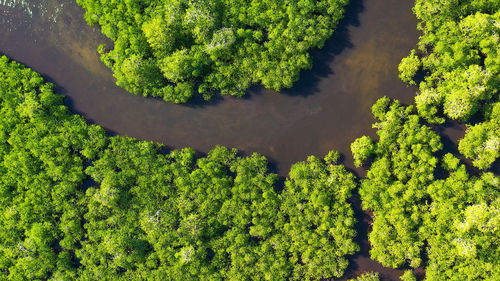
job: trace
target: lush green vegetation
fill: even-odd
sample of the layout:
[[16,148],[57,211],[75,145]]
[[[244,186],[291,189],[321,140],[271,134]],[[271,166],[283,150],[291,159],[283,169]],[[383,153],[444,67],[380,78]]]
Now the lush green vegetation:
[[283,188],[278,188],[276,175],[268,172],[267,159],[257,154],[247,157],[238,156],[238,151],[216,146],[206,157],[196,157],[192,149],[175,150],[167,154],[160,153],[160,145],[122,137],[108,137],[101,127],[88,125],[82,117],[72,115],[62,103],[62,96],[54,94],[51,85],[44,82],[41,75],[1,56],[0,65],[0,245],[0,280],[250,280],[307,280],[341,276],[348,265],[347,255],[354,254],[359,248],[353,241],[355,220],[353,211],[347,200],[356,186],[355,177],[337,162],[339,154],[332,152],[323,159],[312,157],[293,166]]
[[498,123],[495,119],[496,114],[490,114],[495,103],[499,101],[500,75],[500,41],[499,37],[500,27],[500,2],[496,0],[484,0],[476,1],[454,0],[445,1],[437,0],[417,0],[414,10],[421,22],[419,27],[423,34],[420,39],[418,52],[414,51],[400,63],[400,76],[404,81],[415,84],[414,78],[418,71],[422,70],[425,75],[419,86],[420,92],[416,98],[416,102],[419,114],[431,122],[442,123],[448,118],[465,122],[471,120],[471,116],[478,115],[484,116],[485,123],[470,127],[465,138],[460,145],[460,152],[474,160],[474,165],[482,169],[488,169],[499,155],[500,147],[498,143]]
[[413,11],[422,22],[418,26],[423,32],[418,46],[422,56],[419,58],[414,50],[408,58],[404,58],[400,66],[400,76],[404,81],[413,82],[413,78],[419,69],[423,69],[426,75],[424,81],[419,86],[420,92],[416,99],[417,107],[421,115],[431,122],[443,122],[445,117],[457,120],[466,121],[481,108],[481,104],[497,100],[499,83],[500,67],[499,38],[500,2],[493,0],[472,1],[452,0],[447,1],[435,0],[417,0]]
[[81,261],[85,268],[85,278],[91,280],[103,278],[117,279],[125,275],[128,279],[207,280],[281,280],[285,279],[298,280],[341,276],[349,263],[345,256],[356,251],[358,246],[351,240],[355,236],[353,212],[346,200],[355,186],[354,177],[341,166],[312,157],[307,162],[295,164],[282,192],[278,194],[274,189],[277,176],[267,172],[267,162],[264,157],[255,154],[247,158],[238,157],[235,150],[219,147],[211,151],[207,157],[194,161],[192,150],[175,151],[168,156],[159,155],[154,147],[128,139],[113,139],[110,146],[88,171],[99,186],[87,190],[86,230],[88,239],[80,252]]
[[214,0],[193,1],[187,0],[131,1],[76,0],[86,11],[85,18],[89,24],[99,24],[104,34],[115,43],[111,51],[102,45],[99,50],[103,61],[114,73],[118,85],[135,94],[158,97],[170,102],[181,103],[185,102],[198,92],[207,100],[214,94],[241,96],[247,88],[253,84],[260,83],[267,88],[278,90],[291,86],[298,78],[300,71],[311,67],[311,60],[308,51],[313,48],[321,48],[343,15],[348,0],[262,0],[258,1]]
[[[377,160],[370,166],[369,177],[363,183],[360,191],[366,208],[373,210],[375,223],[370,239],[374,246],[372,256],[386,265],[395,267],[408,264],[414,267],[420,265],[420,258],[415,259],[414,255],[421,257],[426,254],[429,260],[426,269],[426,280],[500,280],[500,214],[499,207],[500,179],[489,172],[471,176],[457,158],[447,153],[441,160],[441,166],[449,174],[443,179],[436,180],[433,175],[443,173],[436,164],[438,159],[434,154],[417,166],[419,171],[423,167],[429,170],[421,175],[422,180],[416,186],[407,184],[401,186],[403,198],[407,193],[420,195],[402,205],[391,180],[384,182],[381,176],[370,177],[380,170],[378,161],[388,161],[391,173],[397,170],[387,153],[378,149],[383,140],[382,135],[399,134],[399,128],[378,125],[380,138],[376,149],[370,150],[369,140],[359,139],[351,149],[359,162],[371,156]],[[419,115],[432,123],[443,123],[447,119],[470,122],[474,119],[475,125],[469,125],[465,136],[459,143],[459,152],[473,160],[473,165],[481,169],[488,169],[500,155],[500,107],[499,98],[500,78],[500,2],[495,0],[468,1],[454,0],[445,1],[431,0],[416,0],[414,11],[421,22],[418,27],[423,31],[419,44],[419,51],[413,51],[399,66],[401,80],[415,84],[418,72],[423,71],[424,78],[419,85],[420,92],[415,99]],[[405,244],[400,239],[417,246],[410,256],[405,256],[402,248]],[[402,227],[393,223],[400,212],[410,219]],[[389,235],[386,230],[401,229],[398,237]],[[398,151],[405,145],[398,140],[398,147],[391,151]],[[379,241],[381,227],[383,236],[390,239]],[[396,246],[384,249],[377,245]],[[430,147],[430,141],[419,144]]]
[[465,156],[473,160],[473,165],[481,169],[488,169],[492,164],[500,155],[500,103],[497,102],[485,108],[485,113],[486,121],[478,124],[469,126],[463,139],[459,143],[459,151]]
[[[500,105],[499,101],[500,75],[500,2],[495,0],[468,1],[454,0],[445,1],[433,0],[416,0],[414,11],[421,22],[418,27],[423,31],[419,44],[419,51],[414,51],[402,61],[399,67],[401,79],[415,85],[418,71],[423,71],[423,80],[419,85],[420,92],[415,99],[419,115],[432,123],[443,123],[447,119],[477,123],[468,126],[465,137],[459,142],[459,152],[473,160],[473,165],[481,169],[488,169],[500,155]],[[402,192],[418,193],[419,197],[405,205],[399,203],[393,192],[392,182],[382,182],[382,188],[373,188],[381,183],[382,177],[370,177],[362,183],[361,193],[366,208],[374,209],[374,229],[370,237],[374,247],[372,255],[384,264],[395,267],[408,264],[414,267],[420,264],[420,260],[403,254],[399,237],[384,236],[390,238],[382,242],[397,248],[388,248],[380,254],[376,247],[379,243],[377,221],[387,230],[398,227],[386,215],[405,212],[406,217],[412,218],[400,234],[410,243],[418,243],[414,253],[420,256],[427,255],[426,280],[500,280],[500,213],[499,208],[500,178],[490,173],[482,173],[472,177],[456,157],[447,153],[441,160],[441,166],[449,175],[437,181],[432,175],[444,173],[436,166],[437,158],[434,153],[427,161],[427,178],[416,186],[405,184]],[[352,151],[362,161],[372,154],[375,159],[390,159],[386,153],[377,150],[361,149],[370,143],[366,140],[358,140]],[[383,134],[399,133],[396,127],[378,126],[381,137],[377,149]],[[379,170],[377,160],[370,167],[369,175]],[[397,169],[392,167],[391,172]]]
[[[442,144],[438,135],[428,127],[420,124],[420,119],[412,106],[406,107],[400,106],[398,101],[391,101],[387,98],[381,98],[372,108],[374,115],[379,122],[374,125],[380,138],[374,143],[371,153],[375,155],[373,160],[369,165],[367,176],[362,182],[359,192],[362,199],[363,208],[368,209],[372,212],[374,217],[373,228],[369,236],[372,247],[371,256],[376,260],[389,267],[397,267],[409,264],[414,267],[420,266],[422,261],[422,253],[426,237],[420,231],[427,208],[427,195],[424,188],[434,181],[434,172],[439,160],[432,154],[442,148]],[[359,158],[359,150],[352,150],[355,158]],[[362,154],[367,153],[361,148]]]
[[[456,0],[416,0],[414,11],[420,20],[419,29],[423,32],[417,50],[413,50],[407,58],[403,59],[399,67],[401,79],[411,84],[419,83],[419,94],[415,97],[416,109],[412,106],[404,107],[386,98],[380,99],[371,109],[378,122],[374,126],[380,139],[375,141],[365,136],[356,140],[351,146],[356,166],[365,164],[369,168],[366,179],[362,180],[360,192],[363,208],[371,212],[374,220],[369,239],[372,246],[371,256],[386,266],[399,268],[425,266],[427,280],[500,280],[500,215],[499,208],[500,178],[488,172],[471,176],[457,158],[450,153],[438,158],[442,145],[439,135],[423,122],[442,123],[450,119],[469,123],[476,115],[481,120],[478,124],[469,125],[465,137],[459,142],[459,151],[473,160],[473,164],[481,169],[487,169],[500,155],[500,107],[499,98],[500,78],[500,2],[495,0],[468,1]],[[409,270],[400,278],[404,280],[415,280],[415,276]]]
[[406,270],[402,276],[400,277],[401,281],[417,281],[417,278],[416,277],[411,270]]
[[500,280],[500,274],[500,187],[500,178],[490,173],[484,173],[477,177],[471,177],[467,172],[465,166],[461,165],[451,171],[449,176],[445,179],[436,181],[426,188],[429,195],[429,208],[422,232],[428,237],[428,245],[429,264],[426,268],[426,280]]
[[87,125],[83,118],[69,113],[62,103],[62,96],[53,94],[51,85],[43,82],[42,77],[31,70],[11,62],[5,57],[0,57],[0,228],[0,280],[44,280],[52,276],[55,279],[70,278],[76,274],[74,251],[79,248],[84,234],[82,197],[84,193],[81,187],[86,176],[84,171],[86,162],[95,157],[107,142],[102,128]]
[[[459,160],[450,154],[446,154],[440,161],[436,154],[442,147],[439,136],[427,126],[423,125],[413,106],[403,107],[397,102],[383,97],[372,108],[374,115],[379,122],[374,125],[379,136],[379,141],[368,141],[366,136],[354,143],[371,143],[371,146],[352,145],[354,158],[364,160],[369,169],[366,179],[362,180],[360,191],[363,207],[373,214],[373,226],[369,239],[372,246],[371,257],[389,267],[426,266],[426,280],[500,280],[500,212],[498,206],[500,202],[500,178],[490,173],[484,173],[474,177],[470,176]],[[443,179],[437,179],[434,175],[438,173],[449,174]],[[423,264],[423,258],[425,254],[429,255],[427,264]],[[407,281],[414,277],[409,273],[405,273]],[[372,147],[372,151],[367,151],[367,147]],[[370,160],[364,155],[371,155]]]
[[[161,145],[122,137],[110,137],[100,128],[71,113],[40,75],[4,57],[0,59],[0,280],[311,280],[342,276],[348,265],[347,257],[357,251],[354,213],[348,200],[357,186],[355,177],[338,163],[339,153],[331,152],[322,159],[313,156],[292,166],[288,177],[282,186],[276,174],[269,172],[266,157],[256,154],[244,158],[234,149],[216,147],[205,156],[198,156],[189,148],[164,153]],[[372,107],[378,139],[362,136],[351,144],[355,166],[366,166],[368,171],[359,188],[363,208],[373,216],[373,222],[369,236],[371,257],[385,266],[404,269],[426,267],[425,280],[500,280],[500,177],[488,172],[470,174],[460,160],[450,153],[443,154],[440,136],[426,123],[442,123],[449,119],[472,123],[457,148],[479,168],[488,169],[500,156],[500,2],[496,0],[416,0],[415,10],[423,33],[419,45],[399,66],[401,80],[420,87],[415,106],[402,106],[398,101],[382,98]],[[175,103],[185,102],[197,92],[208,100],[214,93],[239,96],[251,85],[257,83],[278,90],[292,85],[301,70],[310,67],[309,49],[323,45],[342,15],[347,0],[255,1],[118,1],[76,0],[85,10],[88,24],[99,24],[104,34],[114,41],[113,49],[100,48],[102,59],[114,72],[118,85],[136,94],[158,97]],[[379,281],[378,273],[365,273],[352,281]],[[416,281],[412,271],[407,269],[400,280]]]

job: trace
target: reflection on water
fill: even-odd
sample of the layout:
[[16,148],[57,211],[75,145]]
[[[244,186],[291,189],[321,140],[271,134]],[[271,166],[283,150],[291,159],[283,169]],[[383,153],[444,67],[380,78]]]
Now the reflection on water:
[[[222,98],[210,103],[195,101],[188,105],[175,105],[152,99],[134,96],[115,86],[111,72],[100,62],[96,50],[98,45],[109,41],[100,34],[98,28],[88,27],[83,19],[83,11],[71,0],[0,0],[0,52],[33,68],[58,85],[59,92],[67,96],[66,102],[74,111],[114,133],[164,143],[173,148],[190,146],[204,153],[217,144],[238,148],[246,152],[258,152],[269,157],[280,174],[285,175],[291,164],[305,159],[307,155],[323,155],[333,148],[349,156],[349,144],[356,138],[365,134],[373,135],[370,107],[382,95],[400,99],[404,103],[411,103],[415,89],[406,87],[397,77],[397,64],[417,43],[416,20],[411,13],[412,0],[352,0],[345,18],[332,38],[321,51],[313,51],[313,70],[303,73],[296,86],[280,94],[257,87],[253,88],[244,99]],[[379,270],[386,280],[397,280],[398,271],[383,268],[367,257],[367,243],[363,253],[355,257],[355,264],[352,269],[353,274],[363,270]],[[346,157],[346,165],[353,169],[350,157]]]
[[[0,22],[4,27],[8,27],[12,31],[21,30],[27,27],[36,28],[34,19],[36,18],[44,22],[44,25],[41,30],[51,30],[51,23],[56,23],[60,14],[64,8],[65,2],[53,0],[40,0],[36,1],[30,0],[0,0]],[[23,25],[19,24],[23,21]]]

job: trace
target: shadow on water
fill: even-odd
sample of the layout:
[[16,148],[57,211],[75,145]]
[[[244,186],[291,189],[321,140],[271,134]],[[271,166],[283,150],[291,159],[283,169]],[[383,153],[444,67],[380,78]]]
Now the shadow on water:
[[219,94],[214,94],[212,95],[210,100],[205,100],[201,94],[196,93],[188,102],[184,104],[180,104],[180,106],[182,106],[190,108],[203,108],[209,106],[216,106],[225,99],[224,98],[224,97]]
[[[307,97],[321,91],[319,84],[321,80],[334,74],[332,67],[335,57],[340,54],[347,48],[352,48],[353,44],[350,40],[349,27],[360,27],[359,16],[364,10],[364,0],[351,0],[345,9],[345,16],[335,28],[332,36],[326,40],[324,46],[320,49],[313,49],[310,53],[312,64],[311,70],[307,70],[301,71],[298,80],[292,87],[273,94],[283,94],[288,96]],[[195,94],[188,103],[181,105],[194,108],[202,108],[208,106],[216,106],[226,98],[233,98],[231,97],[224,97],[219,94],[214,94],[211,99],[207,101],[200,94]],[[253,85],[247,90],[245,95],[239,99],[250,100],[256,96],[267,94],[270,90],[265,89],[262,85]]]
[[[69,108],[73,114],[79,115],[84,117],[89,124],[98,125],[99,124],[87,116],[86,116],[85,112],[80,111],[75,108],[74,100],[70,94],[71,92],[64,87],[57,83],[56,79],[52,79],[51,75],[45,73],[39,72],[41,74],[45,81],[54,85],[53,91],[57,94],[64,96],[63,102],[65,106]],[[114,131],[106,128],[107,135],[114,136],[119,135]],[[25,65],[26,67],[30,67],[29,65]],[[0,51],[0,55],[4,55],[1,53]]]
[[359,15],[364,11],[364,0],[351,0],[347,6],[345,12],[345,17],[340,21],[333,34],[325,43],[325,45],[320,50],[316,49],[311,52],[312,62],[312,70],[308,71],[302,71],[299,77],[299,79],[292,88],[283,90],[282,93],[290,96],[299,96],[306,97],[322,90],[318,86],[320,80],[334,74],[331,66],[336,56],[340,54],[347,48],[352,48],[353,45],[350,39],[349,27],[360,27]]

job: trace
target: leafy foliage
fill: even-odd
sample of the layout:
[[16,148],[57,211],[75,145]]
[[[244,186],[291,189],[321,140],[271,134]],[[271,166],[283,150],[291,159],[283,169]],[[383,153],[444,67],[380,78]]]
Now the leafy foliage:
[[362,166],[364,161],[365,163],[369,158],[375,151],[375,147],[373,142],[371,138],[367,136],[364,136],[357,139],[352,143],[350,147],[353,154],[354,162],[355,166],[358,167]]
[[447,171],[451,171],[456,170],[460,163],[460,160],[450,153],[446,153],[448,154],[445,154],[442,160],[441,166]]
[[297,80],[300,71],[312,67],[308,51],[313,48],[321,48],[343,15],[348,0],[303,0],[299,1],[283,0],[263,0],[259,1],[233,0],[212,0],[194,1],[188,0],[130,1],[76,0],[86,11],[85,18],[89,24],[99,24],[104,34],[114,42],[113,50],[106,50],[105,45],[99,48],[104,63],[113,70],[118,85],[133,93],[148,96],[160,97],[169,102],[182,103],[190,99],[196,91],[208,100],[216,91],[224,95],[241,96],[250,85],[260,83],[267,88],[278,90],[289,87]]
[[193,162],[193,151],[189,149],[174,152],[167,156],[158,155],[151,146],[121,138],[114,139],[103,157],[88,169],[93,178],[100,184],[100,188],[88,189],[87,194],[89,199],[88,212],[85,216],[89,240],[84,242],[81,257],[86,269],[86,279],[108,278],[115,279],[125,275],[128,279],[163,278],[170,280],[217,280],[221,279],[240,280],[308,280],[342,275],[348,264],[346,257],[359,249],[352,239],[355,235],[353,211],[346,201],[355,185],[354,176],[346,171],[344,167],[324,162],[312,156],[307,162],[295,164],[281,194],[274,192],[276,175],[267,173],[267,160],[256,154],[247,158],[238,157],[235,150],[217,147],[206,157]]
[[347,255],[357,252],[360,248],[352,240],[356,234],[354,227],[355,222],[354,213],[350,205],[347,201],[351,196],[351,192],[356,186],[354,176],[342,166],[335,164],[339,157],[338,153],[331,152],[325,159],[325,164],[318,157],[310,156],[306,162],[301,162],[293,165],[290,172],[290,178],[286,181],[284,191],[279,195],[282,201],[277,228],[283,230],[285,236],[292,238],[287,241],[288,254],[292,263],[303,264],[295,267],[293,279],[302,281],[304,276],[309,279],[334,277],[341,277],[348,265]]
[[372,247],[371,256],[386,266],[394,267],[403,266],[408,262],[414,267],[418,267],[421,263],[421,255],[424,245],[425,237],[419,234],[419,229],[422,225],[423,215],[426,209],[425,199],[426,195],[422,187],[431,183],[434,179],[433,173],[438,161],[432,154],[442,148],[439,136],[428,127],[420,124],[420,118],[415,114],[412,106],[406,108],[399,105],[399,101],[391,101],[387,98],[381,98],[371,109],[379,122],[373,126],[378,129],[379,140],[374,143],[373,152],[375,156],[367,174],[367,178],[363,180],[359,191],[363,204],[363,208],[372,211],[374,216],[373,229],[369,236]]
[[62,104],[62,97],[52,93],[52,85],[45,83],[40,75],[4,57],[0,57],[0,246],[0,280],[45,280],[49,275],[56,279],[70,279],[75,277],[76,270],[74,250],[78,248],[84,236],[82,225],[83,208],[81,204],[82,191],[81,187],[85,178],[84,169],[85,162],[95,157],[97,152],[107,143],[103,130],[99,127],[87,125],[82,117],[71,115]]
[[491,106],[491,110],[486,115],[486,121],[469,127],[464,138],[459,143],[459,151],[465,156],[472,159],[475,166],[481,169],[488,169],[494,161],[500,156],[500,103],[496,103]]
[[[249,269],[255,272],[254,278],[263,279],[275,268],[277,276],[287,273],[291,265],[275,250],[282,242],[276,239],[274,248],[270,241],[275,233],[273,214],[280,207],[277,195],[272,188],[277,176],[267,173],[267,162],[262,156],[254,155],[249,158],[238,158],[235,150],[218,147],[210,152],[208,156],[194,161],[194,151],[186,149],[164,156],[159,154],[153,144],[136,142],[130,139],[112,139],[111,144],[102,157],[87,171],[100,186],[87,190],[88,208],[85,218],[88,222],[85,226],[88,233],[88,240],[84,242],[81,254],[87,280],[94,280],[99,278],[118,279],[123,276],[130,280],[156,278],[171,280],[187,280],[250,279]],[[229,172],[235,173],[234,178]]]
[[452,172],[448,178],[444,180],[437,181],[427,188],[432,200],[429,210],[429,216],[426,222],[425,232],[428,236],[429,250],[429,265],[426,269],[426,280],[500,280],[500,213],[499,209],[500,179],[490,173],[485,173],[478,177],[469,177],[464,166],[460,166],[456,171]]
[[279,190],[276,175],[269,172],[266,158],[255,153],[248,157],[239,156],[235,149],[216,147],[204,157],[196,157],[193,149],[174,150],[167,154],[160,153],[161,145],[118,136],[109,138],[101,127],[88,125],[82,117],[72,115],[62,103],[62,97],[53,93],[51,84],[44,83],[41,75],[1,56],[0,61],[0,230],[0,280],[285,280],[309,280],[341,276],[349,264],[346,256],[359,250],[353,239],[356,234],[353,210],[347,200],[356,186],[355,177],[342,166],[337,164],[338,153],[330,152],[324,160],[314,157],[293,166],[283,190]]
[[411,270],[406,270],[402,276],[400,277],[401,281],[417,281],[417,278],[416,277]]
[[498,36],[500,29],[500,2],[496,0],[466,1],[459,0],[417,0],[414,10],[418,18],[422,21],[419,25],[424,34],[420,38],[419,49],[423,57],[417,58],[415,50],[403,60],[399,68],[401,78],[406,82],[415,83],[412,79],[421,66],[426,73],[425,79],[419,85],[420,93],[416,98],[417,107],[421,115],[431,122],[442,123],[446,117],[457,120],[466,121],[481,108],[483,103],[498,101],[498,90],[500,86],[500,40]]
[[410,55],[407,57],[402,59],[402,60],[398,68],[399,72],[399,78],[403,81],[410,84],[415,85],[416,83],[413,79],[422,66],[422,64],[419,58],[416,54],[416,50],[412,50]]
[[[468,174],[464,165],[460,165],[459,160],[450,154],[446,154],[440,165],[451,174],[444,179],[435,179],[434,174],[439,166],[438,159],[434,154],[441,149],[442,145],[437,134],[421,123],[412,106],[403,107],[397,102],[383,97],[371,108],[379,122],[374,125],[378,130],[379,140],[375,143],[373,163],[369,163],[367,178],[362,181],[360,191],[363,207],[373,213],[373,227],[369,237],[372,247],[370,256],[385,265],[392,267],[402,267],[408,265],[415,267],[422,266],[424,251],[428,253],[428,263],[426,269],[426,280],[498,280],[500,276],[500,254],[498,199],[500,188],[500,178],[490,173],[483,173],[476,177],[472,177]],[[403,278],[407,280],[414,280],[410,273],[406,273]]]

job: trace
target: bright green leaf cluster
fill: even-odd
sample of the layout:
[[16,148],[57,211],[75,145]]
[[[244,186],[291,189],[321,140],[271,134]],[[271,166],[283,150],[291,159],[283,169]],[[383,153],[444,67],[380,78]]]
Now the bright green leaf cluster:
[[447,171],[455,171],[458,167],[460,163],[460,159],[459,159],[452,154],[450,153],[448,153],[444,155],[441,166]]
[[257,1],[235,0],[164,0],[128,1],[76,0],[86,11],[85,18],[89,24],[99,24],[104,34],[114,42],[113,50],[107,50],[103,45],[99,49],[104,63],[113,70],[118,85],[135,94],[158,97],[170,102],[184,103],[197,93],[208,99],[216,92],[226,95],[241,96],[253,84],[260,83],[267,88],[278,90],[290,87],[298,79],[300,71],[311,67],[311,60],[308,51],[313,48],[321,48],[342,17],[348,0],[263,0]]
[[419,58],[416,54],[416,50],[412,50],[410,55],[407,57],[402,59],[402,60],[398,68],[399,72],[399,78],[403,81],[410,84],[415,85],[416,83],[413,79],[422,66],[422,64]]
[[426,269],[426,280],[485,280],[492,281],[500,279],[500,183],[500,178],[490,173],[485,173],[478,177],[470,177],[463,165],[456,171],[452,172],[447,179],[437,181],[427,188],[430,197],[429,214],[423,231],[428,237],[429,251],[429,264]]
[[417,281],[417,278],[416,277],[411,270],[406,270],[402,276],[400,277],[401,281]]
[[367,161],[371,155],[375,153],[375,146],[372,139],[368,136],[364,136],[357,139],[351,144],[350,148],[352,152],[354,160],[355,167],[359,167],[363,165],[363,163]]
[[481,169],[488,169],[492,164],[500,155],[500,102],[492,105],[489,111],[486,115],[486,121],[472,126],[469,126],[463,139],[459,143],[459,151],[465,156],[473,160],[473,165]]
[[[362,181],[360,191],[363,207],[373,213],[373,226],[369,238],[372,247],[370,255],[385,266],[402,267],[409,265],[413,267],[426,266],[426,280],[432,281],[449,280],[500,280],[500,214],[499,210],[500,178],[490,173],[484,173],[472,178],[468,173],[464,165],[460,165],[459,160],[451,154],[446,154],[440,164],[435,155],[442,147],[439,136],[428,127],[420,123],[412,106],[402,107],[398,102],[383,98],[374,105],[372,110],[379,122],[374,125],[378,130],[379,139],[375,144],[374,160],[369,166],[367,178]],[[449,172],[448,176],[440,180],[433,178],[440,166]],[[411,272],[402,276],[402,280],[415,280]],[[428,255],[427,264],[422,264],[425,251]]]
[[426,194],[422,187],[431,183],[434,179],[433,173],[438,161],[432,154],[442,148],[439,136],[427,126],[421,125],[420,119],[412,106],[406,107],[401,106],[398,101],[392,101],[387,98],[381,98],[372,108],[373,114],[380,121],[373,126],[378,129],[379,140],[374,144],[374,159],[369,168],[367,179],[363,179],[359,193],[363,202],[363,208],[371,210],[374,216],[373,229],[369,236],[372,247],[371,252],[372,257],[386,266],[395,267],[402,266],[408,263],[415,268],[421,264],[421,255],[424,245],[425,237],[419,234],[419,229],[422,225],[423,215],[426,209],[425,200]]
[[482,108],[482,103],[498,101],[498,90],[500,86],[500,40],[498,36],[500,29],[500,2],[496,0],[465,1],[459,0],[417,0],[414,9],[418,18],[422,21],[419,25],[424,34],[420,38],[419,47],[422,57],[418,58],[415,51],[403,60],[399,68],[401,79],[412,84],[414,75],[421,67],[426,74],[424,81],[419,84],[420,92],[416,99],[416,103],[420,114],[430,122],[443,123],[446,117],[457,120],[466,121]]
[[289,240],[288,251],[289,259],[294,263],[302,265],[295,265],[293,280],[299,280],[335,277],[341,277],[348,265],[347,255],[357,252],[359,248],[352,239],[357,235],[354,229],[355,223],[354,213],[350,205],[347,201],[351,196],[351,192],[356,186],[354,176],[343,167],[328,160],[337,160],[331,154],[325,157],[326,163],[314,156],[310,156],[307,161],[294,164],[291,168],[289,178],[286,182],[284,191],[280,194],[281,204],[277,228],[283,229],[287,237],[294,238]]

